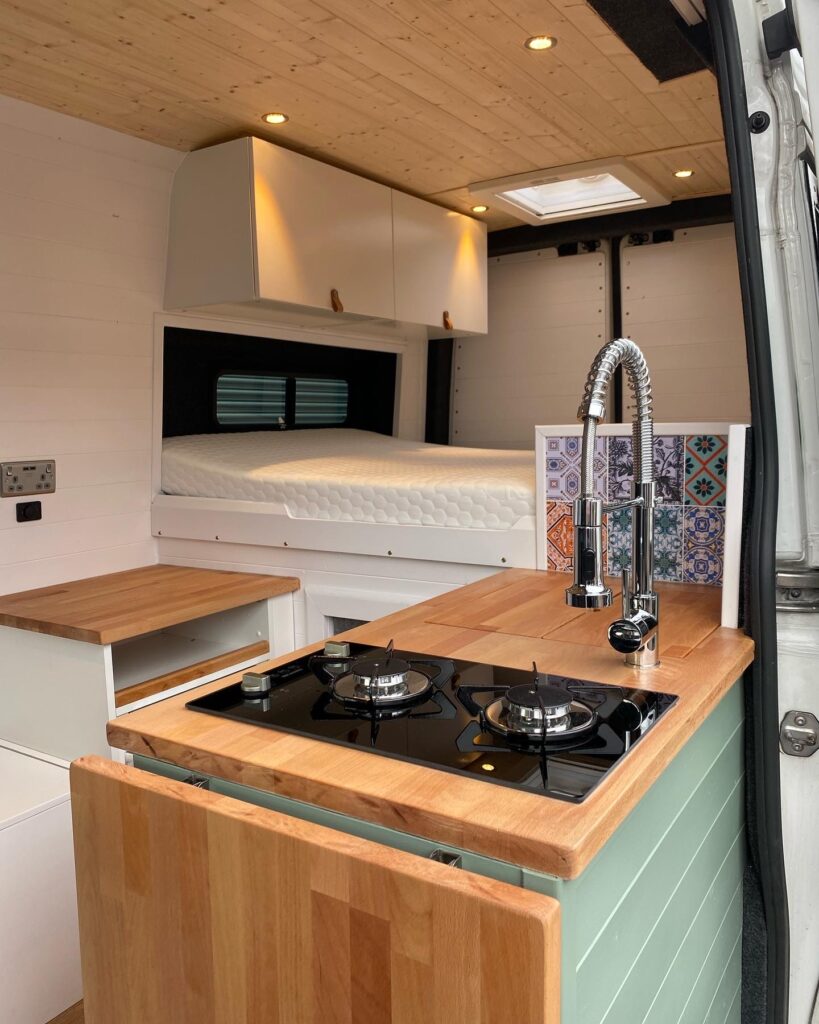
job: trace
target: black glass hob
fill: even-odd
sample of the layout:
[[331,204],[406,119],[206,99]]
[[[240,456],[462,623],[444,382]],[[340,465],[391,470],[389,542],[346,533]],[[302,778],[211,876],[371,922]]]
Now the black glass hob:
[[267,672],[247,672],[242,681],[188,702],[189,709],[352,747],[565,800],[580,802],[675,702],[676,696],[541,673],[535,665],[528,671],[351,643],[328,645],[327,653],[302,657]]

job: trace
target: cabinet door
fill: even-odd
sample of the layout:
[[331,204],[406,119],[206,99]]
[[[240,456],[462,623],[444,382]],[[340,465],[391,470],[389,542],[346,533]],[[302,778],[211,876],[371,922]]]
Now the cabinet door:
[[[487,246],[485,225],[471,218],[394,190],[393,208],[395,267],[396,320],[428,325],[431,337],[487,332]],[[443,317],[446,310],[453,324],[454,331],[444,329]]]
[[559,904],[553,899],[96,757],[75,761],[71,771],[86,1024],[235,1024],[531,1024],[559,1024]]
[[335,288],[346,312],[391,320],[394,316],[391,198],[390,188],[254,138],[252,146],[255,227],[257,240],[258,295],[260,299],[331,310],[331,291]]

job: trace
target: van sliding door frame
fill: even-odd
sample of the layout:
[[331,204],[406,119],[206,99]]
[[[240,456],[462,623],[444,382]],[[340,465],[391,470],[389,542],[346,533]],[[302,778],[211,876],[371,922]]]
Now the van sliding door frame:
[[770,1024],[786,1024],[788,1013],[789,939],[788,906],[783,849],[779,765],[779,725],[776,612],[775,604],[776,536],[779,472],[778,447],[770,337],[748,109],[741,48],[732,0],[705,0],[713,48],[732,189],[738,263],[744,315],[752,416],[753,458],[750,525],[745,545],[746,589],[746,621],[755,642],[755,659],[746,676],[749,742],[749,843],[752,859],[758,871],[766,928],[766,1021]]

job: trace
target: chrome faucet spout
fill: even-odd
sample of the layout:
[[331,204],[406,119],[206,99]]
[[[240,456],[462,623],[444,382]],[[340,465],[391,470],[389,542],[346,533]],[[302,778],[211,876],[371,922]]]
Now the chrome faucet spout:
[[[574,584],[566,590],[566,602],[574,607],[598,609],[612,604],[612,591],[603,578],[602,555],[603,513],[622,507],[632,507],[632,584],[623,579],[623,617],[609,628],[609,640],[614,648],[624,653],[626,662],[637,667],[650,667],[658,663],[658,599],[653,586],[653,541],[655,494],[653,447],[653,409],[650,377],[645,358],[637,345],[629,339],[614,339],[601,348],[594,360],[587,377],[578,415],[583,424],[580,493],[574,504]],[[635,403],[632,431],[633,480],[631,499],[611,506],[594,493],[594,468],[598,423],[605,418],[606,398],[615,370],[620,364],[624,368]]]

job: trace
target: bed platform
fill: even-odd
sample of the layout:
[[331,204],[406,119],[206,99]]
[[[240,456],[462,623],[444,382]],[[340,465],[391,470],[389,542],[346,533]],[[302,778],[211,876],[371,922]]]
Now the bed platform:
[[535,461],[533,452],[461,448],[408,441],[368,431],[341,428],[201,434],[165,438],[162,456],[162,492],[153,500],[153,533],[160,537],[394,557],[476,565],[533,567],[535,563]]

